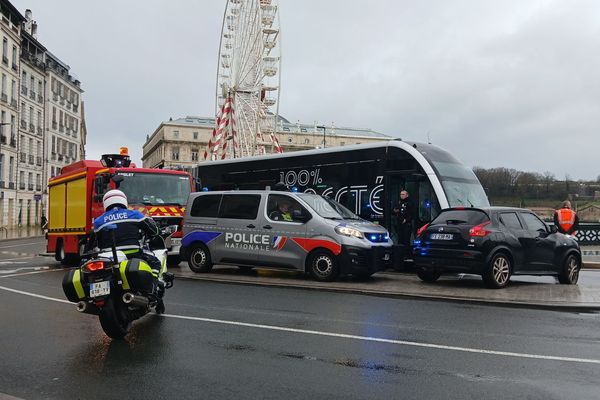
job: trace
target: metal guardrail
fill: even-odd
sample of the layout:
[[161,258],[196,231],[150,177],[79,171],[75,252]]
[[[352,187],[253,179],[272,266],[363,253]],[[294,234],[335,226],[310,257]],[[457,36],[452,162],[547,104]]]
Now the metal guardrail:
[[576,237],[580,245],[600,245],[600,224],[590,224],[580,223],[579,226]]

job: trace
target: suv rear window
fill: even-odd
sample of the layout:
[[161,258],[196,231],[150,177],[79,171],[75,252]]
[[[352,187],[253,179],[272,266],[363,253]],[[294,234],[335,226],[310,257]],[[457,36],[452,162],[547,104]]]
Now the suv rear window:
[[200,195],[194,199],[190,213],[191,217],[200,217],[217,218],[219,207],[221,200],[222,195]]
[[474,226],[482,223],[489,220],[489,218],[486,213],[481,210],[467,209],[462,210],[453,210],[443,211],[432,221],[431,225],[439,224],[450,225],[454,224],[458,225],[465,224]]

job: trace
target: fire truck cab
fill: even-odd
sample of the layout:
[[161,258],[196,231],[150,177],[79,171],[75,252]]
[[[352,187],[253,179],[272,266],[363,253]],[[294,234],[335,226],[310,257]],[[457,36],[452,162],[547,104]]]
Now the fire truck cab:
[[184,209],[189,195],[193,188],[193,181],[191,175],[183,171],[160,169],[137,168],[131,162],[126,148],[121,148],[120,154],[103,155],[100,161],[84,160],[62,167],[61,174],[48,180],[49,196],[47,251],[55,254],[55,259],[65,265],[74,265],[78,263],[85,244],[93,229],[93,220],[104,212],[102,201],[103,195],[110,189],[121,189],[127,196],[130,209],[135,209],[153,218],[159,226],[175,225],[179,227],[172,237],[168,255],[168,264],[172,266],[180,263],[179,251],[181,244],[181,231]]

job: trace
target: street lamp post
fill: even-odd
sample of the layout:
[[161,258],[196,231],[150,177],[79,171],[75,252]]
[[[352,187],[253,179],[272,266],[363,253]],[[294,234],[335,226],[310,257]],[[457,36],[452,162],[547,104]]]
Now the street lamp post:
[[322,125],[323,126],[317,126],[318,129],[323,129],[323,148],[327,147],[326,146],[326,127]]

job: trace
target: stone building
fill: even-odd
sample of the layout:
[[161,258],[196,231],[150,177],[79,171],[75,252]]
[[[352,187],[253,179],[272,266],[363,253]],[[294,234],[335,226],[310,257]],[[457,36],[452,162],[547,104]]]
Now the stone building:
[[[189,116],[184,118],[162,122],[154,132],[148,136],[144,145],[142,158],[143,166],[149,168],[173,168],[180,167],[187,169],[194,167],[203,160],[203,156],[215,125],[215,119]],[[277,132],[279,142],[284,152],[354,144],[358,144],[393,139],[388,136],[369,129],[349,128],[311,124],[292,123],[285,119],[280,117]]]
[[81,158],[85,138],[80,135],[80,130],[85,128],[82,116],[80,83],[72,74],[68,65],[51,53],[37,39],[37,24],[32,18],[31,10],[26,10],[24,17],[8,0],[0,0],[0,26],[3,44],[3,57],[0,63],[1,82],[0,101],[0,227],[22,226],[39,224],[47,203],[47,180],[60,172],[62,167]]

